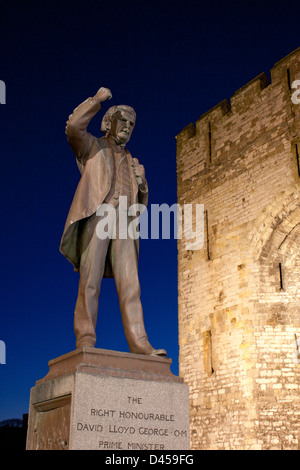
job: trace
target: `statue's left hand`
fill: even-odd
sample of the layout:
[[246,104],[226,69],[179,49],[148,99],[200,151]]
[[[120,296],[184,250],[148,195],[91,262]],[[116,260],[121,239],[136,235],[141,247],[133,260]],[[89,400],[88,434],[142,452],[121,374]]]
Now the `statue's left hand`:
[[140,161],[136,158],[133,158],[133,166],[134,172],[136,176],[138,184],[140,185],[145,184],[145,169],[143,165],[138,162]]

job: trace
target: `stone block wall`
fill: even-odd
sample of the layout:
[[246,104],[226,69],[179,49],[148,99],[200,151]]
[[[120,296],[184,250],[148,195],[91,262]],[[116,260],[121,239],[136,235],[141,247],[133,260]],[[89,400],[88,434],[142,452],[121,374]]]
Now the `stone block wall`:
[[300,78],[300,48],[277,63],[271,71],[271,82],[264,72],[235,93],[229,101],[225,100],[206,113],[195,123],[184,128],[177,137],[178,204],[204,204],[204,246],[197,250],[187,250],[185,238],[178,240],[179,317],[180,374],[190,386],[191,439],[193,449],[300,449],[300,362],[297,349],[300,336],[300,104],[292,103],[293,81]]

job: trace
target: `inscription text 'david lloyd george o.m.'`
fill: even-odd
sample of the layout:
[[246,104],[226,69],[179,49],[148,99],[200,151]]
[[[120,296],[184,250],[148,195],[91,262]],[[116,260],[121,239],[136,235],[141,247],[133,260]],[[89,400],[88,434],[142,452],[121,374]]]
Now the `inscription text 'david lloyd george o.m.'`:
[[[130,442],[124,443],[122,439],[123,434],[137,440],[141,437],[147,437],[151,436],[157,438],[170,437],[187,437],[189,432],[185,429],[170,428],[168,424],[176,422],[175,414],[156,413],[141,411],[90,408],[89,417],[108,418],[118,421],[118,424],[99,423],[92,423],[87,420],[83,422],[78,421],[76,425],[76,431],[90,433],[99,433],[99,448],[125,450],[125,449],[142,450],[165,450],[165,445],[161,442]],[[143,401],[142,397],[126,397],[127,405],[131,405],[135,404],[142,405]],[[102,440],[101,433],[108,435],[111,439]],[[130,425],[127,423],[130,419]]]
[[187,398],[186,388],[177,383],[168,383],[123,379],[109,377],[101,380],[102,397],[96,394],[96,382],[99,377],[90,376],[83,378],[83,374],[79,374],[78,380],[83,383],[77,388],[82,391],[75,401],[79,405],[74,407],[74,418],[72,430],[72,436],[73,448],[131,450],[156,450],[189,449],[189,420],[185,408],[179,405]]

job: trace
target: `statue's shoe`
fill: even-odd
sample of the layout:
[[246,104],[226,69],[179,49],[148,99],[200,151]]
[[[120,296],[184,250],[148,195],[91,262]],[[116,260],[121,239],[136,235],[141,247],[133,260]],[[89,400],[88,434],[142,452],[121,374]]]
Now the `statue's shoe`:
[[145,339],[142,341],[137,342],[134,346],[130,348],[130,352],[135,354],[139,354],[155,356],[167,356],[167,354],[166,350],[162,349],[154,349],[151,345],[147,339]]
[[150,355],[153,356],[167,356],[167,351],[163,349],[153,349],[153,350]]

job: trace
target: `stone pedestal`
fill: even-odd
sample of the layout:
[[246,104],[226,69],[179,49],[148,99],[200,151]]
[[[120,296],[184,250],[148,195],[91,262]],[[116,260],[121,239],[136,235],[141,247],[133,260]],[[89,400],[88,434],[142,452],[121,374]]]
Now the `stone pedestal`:
[[152,356],[148,356],[84,347],[49,362],[49,372],[46,377],[38,381],[31,391],[27,441],[27,450],[41,449],[100,450],[188,450],[190,445],[189,432],[189,397],[188,386],[184,384],[182,379],[172,374],[170,370],[171,359]]

